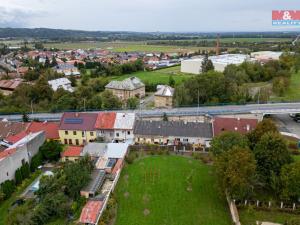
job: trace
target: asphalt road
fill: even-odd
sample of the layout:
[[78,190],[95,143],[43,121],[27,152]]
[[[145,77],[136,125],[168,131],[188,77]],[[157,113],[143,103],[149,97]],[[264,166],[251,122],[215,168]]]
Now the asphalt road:
[[275,115],[271,116],[275,119],[277,125],[278,125],[280,131],[283,132],[287,132],[295,134],[299,136],[300,138],[300,123],[295,122],[288,114],[283,114],[281,115]]
[[[210,115],[225,115],[246,114],[250,113],[255,114],[279,114],[300,113],[300,102],[298,103],[282,103],[260,104],[238,105],[207,106],[201,107],[174,108],[172,109],[166,109],[138,110],[120,110],[120,112],[133,112],[142,117],[151,116],[161,116],[165,113],[169,116],[173,115],[180,116]],[[31,115],[29,115],[31,119],[35,118],[45,122],[45,120],[52,121],[57,121],[61,119],[62,113],[38,113]],[[6,119],[12,121],[19,121],[22,119],[22,115],[16,115],[12,114],[10,115],[0,115],[0,119]]]

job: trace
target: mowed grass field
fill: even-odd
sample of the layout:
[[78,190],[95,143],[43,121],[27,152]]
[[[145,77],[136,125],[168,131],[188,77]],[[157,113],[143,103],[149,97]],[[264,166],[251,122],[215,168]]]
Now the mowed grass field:
[[225,200],[220,197],[217,190],[215,176],[214,178],[213,168],[193,159],[179,156],[153,156],[138,160],[124,168],[116,190],[116,194],[118,205],[115,225],[207,225],[230,225],[231,223],[228,207]]
[[252,210],[246,209],[242,209],[244,210],[239,210],[240,221],[242,225],[255,225],[256,223],[256,221],[267,222],[271,222],[276,223],[285,224],[286,221],[293,219],[300,219],[300,215],[297,215],[279,212],[273,211],[258,211],[251,209]]
[[111,77],[112,80],[123,80],[129,77],[130,77],[134,76],[139,78],[144,82],[152,83],[157,84],[168,84],[169,80],[169,77],[172,76],[177,84],[181,83],[182,82],[187,79],[191,78],[193,75],[181,73],[180,70],[180,66],[174,66],[176,67],[172,67],[153,71],[142,71],[130,74],[128,74],[120,76]]

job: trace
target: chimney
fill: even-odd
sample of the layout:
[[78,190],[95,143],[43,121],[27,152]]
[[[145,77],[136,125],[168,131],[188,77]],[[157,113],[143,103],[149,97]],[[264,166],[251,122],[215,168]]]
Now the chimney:
[[248,123],[246,128],[248,132],[249,130],[250,132],[250,125]]

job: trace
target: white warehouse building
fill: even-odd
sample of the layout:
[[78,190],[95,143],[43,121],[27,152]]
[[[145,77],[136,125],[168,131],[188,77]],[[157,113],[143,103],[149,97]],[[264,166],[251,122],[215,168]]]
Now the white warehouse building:
[[[238,65],[242,64],[243,62],[251,60],[249,56],[250,55],[238,54],[226,54],[224,55],[212,56],[208,58],[212,61],[212,62],[216,71],[221,72],[223,72],[227,65],[233,64]],[[185,60],[181,62],[181,72],[186,73],[196,74],[200,74],[202,71],[202,66],[203,56],[202,58],[198,58]]]

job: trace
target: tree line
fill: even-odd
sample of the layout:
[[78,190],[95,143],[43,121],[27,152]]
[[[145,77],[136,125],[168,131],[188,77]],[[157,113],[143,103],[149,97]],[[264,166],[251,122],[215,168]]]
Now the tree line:
[[93,164],[87,156],[76,162],[68,162],[63,164],[61,168],[54,171],[54,176],[45,176],[41,178],[39,190],[34,194],[37,196],[36,200],[30,200],[10,211],[6,219],[6,224],[11,225],[19,225],[23,224],[32,225],[41,225],[46,224],[50,221],[54,221],[58,219],[72,218],[81,208],[85,202],[84,198],[80,197],[80,190],[87,185],[91,178],[91,173],[93,168]]
[[254,101],[259,97],[261,102],[266,101],[269,96],[263,92],[259,93],[260,96],[251,95],[249,89],[245,84],[249,83],[264,82],[271,82],[274,91],[277,95],[282,96],[288,88],[291,73],[300,71],[300,55],[296,54],[285,54],[277,61],[270,61],[264,64],[259,63],[245,62],[240,65],[228,65],[225,69],[223,73],[214,71],[210,60],[206,61],[206,64],[202,65],[203,73],[185,81],[181,84],[176,86],[175,90],[174,99],[175,105],[180,106],[187,106],[199,104],[222,103],[244,103]]
[[296,203],[300,196],[300,162],[295,162],[291,156],[286,139],[279,133],[275,124],[271,121],[267,119],[259,123],[256,129],[246,135],[244,135],[234,132],[223,132],[212,140],[211,147],[214,158],[217,177],[219,182],[220,190],[229,194],[231,198],[241,201],[255,199],[255,196],[269,196],[274,200],[292,202]]

